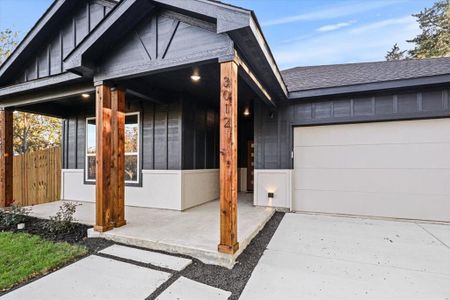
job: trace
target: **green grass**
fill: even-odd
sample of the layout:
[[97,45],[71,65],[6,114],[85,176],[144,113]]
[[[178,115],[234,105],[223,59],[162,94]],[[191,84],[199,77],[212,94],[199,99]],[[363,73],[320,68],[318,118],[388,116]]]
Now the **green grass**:
[[56,243],[45,240],[38,236],[22,233],[0,232],[0,291],[8,289],[31,278],[48,272],[87,253],[87,249],[80,246],[74,246],[67,243]]

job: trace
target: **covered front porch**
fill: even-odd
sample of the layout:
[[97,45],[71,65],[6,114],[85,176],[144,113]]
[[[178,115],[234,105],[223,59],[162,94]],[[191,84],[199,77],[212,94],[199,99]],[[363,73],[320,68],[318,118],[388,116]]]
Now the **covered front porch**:
[[[238,242],[240,246],[239,250],[233,254],[225,254],[217,251],[217,242],[219,238],[219,200],[215,200],[184,211],[165,210],[127,206],[125,208],[125,216],[127,220],[127,226],[119,227],[107,232],[101,233],[96,232],[91,228],[88,233],[89,237],[101,237],[117,242],[150,249],[188,255],[207,263],[219,265],[230,268],[234,265],[235,260],[271,217],[275,211],[273,208],[253,207],[253,193],[240,193],[238,203],[239,207],[238,214]],[[95,222],[95,203],[83,202],[79,202],[75,216],[78,222],[93,226]],[[31,206],[31,216],[47,219],[51,216],[55,215],[63,201]]]
[[[16,110],[59,117],[63,119],[62,200],[83,201],[77,218],[94,226],[95,235],[137,245],[187,254],[204,259],[230,265],[274,211],[269,209],[253,207],[251,194],[245,195],[250,199],[238,201],[238,191],[253,191],[254,157],[259,154],[255,140],[255,102],[267,106],[270,120],[276,115],[277,99],[287,94],[276,66],[251,12],[213,3],[207,4],[211,15],[195,12],[186,0],[177,4],[154,1],[122,1],[94,30],[68,52],[60,55],[59,60],[46,58],[44,66],[58,61],[60,69],[33,77],[15,78],[11,72],[3,81],[11,86],[0,89],[0,207],[12,205],[13,200],[11,164],[12,150],[12,112]],[[47,217],[55,213],[60,204],[56,203],[34,208],[35,213],[47,210],[41,217]],[[222,20],[224,10],[241,20],[232,27],[228,17]],[[274,193],[267,190],[267,199],[273,199]],[[66,42],[58,40],[62,49]],[[277,160],[274,155],[266,160]]]

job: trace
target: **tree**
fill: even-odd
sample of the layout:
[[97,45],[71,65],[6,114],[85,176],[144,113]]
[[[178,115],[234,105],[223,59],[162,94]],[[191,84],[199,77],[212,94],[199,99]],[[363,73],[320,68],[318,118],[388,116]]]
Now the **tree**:
[[427,8],[417,14],[413,15],[417,20],[422,31],[423,32],[408,42],[415,44],[415,48],[409,51],[410,55],[415,58],[426,58],[450,56],[450,0],[438,0],[431,8]]
[[[61,142],[61,121],[58,119],[45,116],[21,112],[16,111],[14,112],[13,133],[13,149],[16,154],[22,154],[28,151],[33,151],[52,147],[59,146]],[[8,29],[0,32],[0,64],[5,61],[7,57],[11,54],[17,44],[18,33]]]
[[12,52],[16,46],[17,45],[18,33],[14,32],[10,29],[6,29],[2,31],[0,31],[0,66]]
[[408,51],[406,50],[400,50],[400,48],[396,42],[395,44],[391,50],[387,52],[386,56],[385,57],[387,61],[402,60],[407,58],[406,52]]
[[33,151],[60,146],[61,140],[61,120],[55,118],[39,115],[15,111],[14,114],[13,142],[14,152],[17,154],[22,154],[29,151]]

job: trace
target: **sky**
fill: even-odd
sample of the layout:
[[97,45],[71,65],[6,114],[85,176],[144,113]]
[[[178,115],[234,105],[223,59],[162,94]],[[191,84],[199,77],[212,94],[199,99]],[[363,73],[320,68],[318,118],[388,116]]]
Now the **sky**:
[[[254,10],[279,67],[283,69],[300,66],[346,63],[383,60],[386,53],[397,42],[402,49],[409,49],[413,46],[405,41],[416,36],[420,31],[415,18],[411,15],[433,5],[434,0],[224,0],[228,3]],[[0,0],[0,30],[8,28],[18,31],[22,37],[27,33],[52,2],[52,0]]]

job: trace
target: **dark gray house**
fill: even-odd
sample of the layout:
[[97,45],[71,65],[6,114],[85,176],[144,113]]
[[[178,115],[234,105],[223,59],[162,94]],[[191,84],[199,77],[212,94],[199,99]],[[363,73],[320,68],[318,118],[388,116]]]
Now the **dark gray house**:
[[0,69],[0,203],[5,206],[12,200],[11,143],[12,130],[11,111],[19,110],[64,118],[62,194],[63,199],[96,202],[97,212],[96,230],[103,231],[125,224],[123,205],[178,210],[184,210],[220,197],[221,231],[220,251],[231,253],[237,251],[236,230],[237,192],[254,192],[254,205],[279,207],[295,211],[317,212],[445,221],[450,221],[450,58],[305,67],[279,71],[253,11],[210,0],[56,0],[32,29]]

